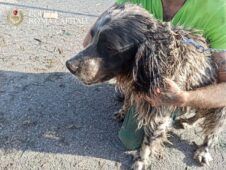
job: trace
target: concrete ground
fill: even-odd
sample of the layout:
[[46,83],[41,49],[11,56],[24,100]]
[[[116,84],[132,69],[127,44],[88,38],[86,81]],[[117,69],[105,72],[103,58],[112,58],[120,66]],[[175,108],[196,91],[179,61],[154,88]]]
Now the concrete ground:
[[[118,131],[121,125],[112,119],[113,113],[119,109],[121,104],[114,100],[114,87],[108,84],[89,87],[85,87],[72,76],[66,69],[64,64],[66,60],[82,49],[82,40],[85,34],[100,13],[113,3],[113,0],[93,0],[89,1],[75,0],[31,0],[27,1],[23,0],[0,0],[0,169],[25,170],[33,169],[56,170],[68,169],[85,170],[108,170],[129,169],[132,162],[131,157],[127,154],[126,150],[120,142],[117,136]],[[192,156],[195,148],[191,142],[193,141],[200,142],[201,139],[199,134],[195,134],[193,130],[178,131],[171,135],[171,140],[174,145],[167,145],[165,158],[162,160],[153,160],[150,169],[158,170],[205,169],[221,170],[226,169],[226,164],[225,160],[226,154],[225,144],[226,136],[225,132],[221,137],[221,143],[220,147],[212,151],[214,159],[210,167],[200,167],[193,161]],[[18,8],[24,13],[24,20],[19,26],[13,26],[7,21],[6,16],[9,10]],[[41,16],[46,9],[58,12],[58,19],[45,19]],[[17,3],[17,8],[12,5]]]

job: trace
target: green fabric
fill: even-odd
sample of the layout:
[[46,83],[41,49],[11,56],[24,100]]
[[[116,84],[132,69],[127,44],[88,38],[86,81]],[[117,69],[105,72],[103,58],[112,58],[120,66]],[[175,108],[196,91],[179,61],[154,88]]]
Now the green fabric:
[[[184,5],[176,14],[171,21],[173,25],[184,26],[182,27],[197,29],[203,31],[203,34],[209,42],[212,48],[222,49],[226,49],[226,0],[187,0]],[[137,130],[137,123],[135,119],[135,112],[133,107],[126,115],[125,120],[121,129],[119,132],[119,137],[120,139],[127,149],[132,150],[136,149],[140,147],[143,139],[144,134],[143,129]],[[159,20],[163,21],[163,9],[161,0],[117,0],[118,3],[131,2],[136,4],[140,4],[151,13]]]
[[[182,26],[186,28],[192,28],[197,29],[203,31],[203,34],[209,42],[212,48],[222,49],[226,49],[226,0],[187,0],[183,6],[176,14],[173,18],[171,22],[173,25],[177,25]],[[163,20],[163,13],[162,0],[117,0],[118,3],[130,2],[136,4],[140,4],[151,13],[159,20]]]
[[143,129],[138,129],[138,123],[135,117],[135,109],[136,108],[132,107],[127,114],[124,121],[121,129],[120,130],[118,135],[120,139],[124,145],[128,150],[134,150],[139,148],[143,140],[144,133]]

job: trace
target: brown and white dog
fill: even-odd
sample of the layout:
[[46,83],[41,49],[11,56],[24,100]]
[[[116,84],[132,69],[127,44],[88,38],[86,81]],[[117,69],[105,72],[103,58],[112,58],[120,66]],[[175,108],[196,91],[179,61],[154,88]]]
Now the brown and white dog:
[[164,142],[167,142],[167,133],[171,126],[171,116],[176,109],[184,114],[191,110],[195,111],[195,115],[187,119],[182,119],[178,121],[183,124],[185,123],[192,124],[202,117],[202,128],[205,139],[203,143],[194,154],[194,158],[198,160],[201,164],[208,164],[212,159],[208,149],[213,146],[218,135],[222,129],[226,116],[226,108],[221,108],[208,110],[196,108],[177,108],[173,106],[152,106],[149,99],[154,98],[155,94],[154,89],[159,88],[164,88],[166,85],[165,78],[169,78],[176,82],[180,88],[187,91],[215,83],[217,78],[215,63],[212,61],[211,57],[197,51],[195,47],[191,45],[187,45],[183,43],[183,37],[190,38],[207,48],[208,46],[204,38],[196,32],[191,31],[187,31],[181,28],[172,26],[168,23],[158,21],[145,10],[138,6],[129,4],[123,5],[115,5],[102,14],[91,29],[92,40],[87,47],[71,59],[66,62],[67,68],[85,84],[90,85],[107,81],[115,77],[119,85],[125,94],[125,104],[123,110],[119,113],[118,117],[122,118],[128,107],[135,106],[136,110],[136,116],[139,123],[139,127],[143,127],[145,132],[145,137],[141,148],[132,169],[145,169],[150,155],[160,156],[163,150]]

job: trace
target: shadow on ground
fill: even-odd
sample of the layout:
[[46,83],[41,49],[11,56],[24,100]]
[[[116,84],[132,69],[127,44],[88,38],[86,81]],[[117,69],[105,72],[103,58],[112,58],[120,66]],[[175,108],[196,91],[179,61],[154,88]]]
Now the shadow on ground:
[[46,73],[40,74],[13,72],[0,71],[0,130],[0,147],[7,152],[12,149],[23,150],[29,150],[41,152],[59,153],[94,157],[99,158],[122,162],[127,165],[129,160],[124,153],[125,151],[117,136],[120,125],[113,120],[113,113],[119,109],[120,105],[114,98],[114,90],[112,86],[108,84],[89,87],[84,86],[68,73]]

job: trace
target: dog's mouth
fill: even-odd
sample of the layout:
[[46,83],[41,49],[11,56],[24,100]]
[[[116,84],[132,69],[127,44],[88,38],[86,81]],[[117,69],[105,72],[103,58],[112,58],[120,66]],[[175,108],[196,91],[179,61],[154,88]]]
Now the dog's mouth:
[[100,67],[100,62],[97,60],[93,59],[81,60],[71,59],[66,62],[66,66],[70,72],[74,75],[80,80],[86,84],[91,84],[95,78],[99,71]]
[[112,75],[106,75],[98,76],[92,79],[86,79],[79,76],[75,75],[79,80],[80,81],[85,85],[89,86],[92,85],[103,83],[113,78],[115,77]]
[[89,77],[88,75],[90,74],[86,72],[78,72],[70,71],[76,78],[84,84],[87,85],[91,85],[96,84],[100,82],[100,80],[98,80],[98,79],[94,77]]
[[81,77],[77,75],[75,75],[78,79],[80,81],[85,85],[89,86],[92,85],[100,83],[100,81],[93,79],[86,79]]
[[66,62],[66,66],[70,72],[80,80],[83,84],[88,85],[92,85],[100,83],[102,83],[111,79],[114,77],[114,74],[112,73],[107,69],[105,69],[101,60],[94,59],[82,60],[73,60],[73,59]]

